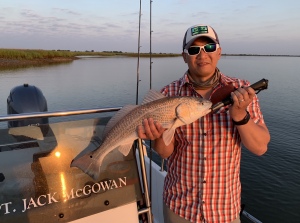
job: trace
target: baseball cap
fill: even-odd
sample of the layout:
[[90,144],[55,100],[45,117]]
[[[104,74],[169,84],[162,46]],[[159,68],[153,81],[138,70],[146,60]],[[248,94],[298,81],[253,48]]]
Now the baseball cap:
[[214,41],[215,43],[219,44],[219,41],[218,36],[214,29],[211,26],[200,24],[192,26],[189,28],[188,28],[185,34],[183,41],[183,49],[187,48],[186,49],[190,47],[190,46],[194,41],[196,39],[200,37],[207,37]]

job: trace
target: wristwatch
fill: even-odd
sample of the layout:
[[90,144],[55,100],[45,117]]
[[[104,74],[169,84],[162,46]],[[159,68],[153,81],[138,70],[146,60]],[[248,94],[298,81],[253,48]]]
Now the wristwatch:
[[248,111],[245,112],[247,113],[246,116],[240,121],[234,121],[232,118],[232,122],[236,125],[243,125],[247,124],[250,119],[250,115]]

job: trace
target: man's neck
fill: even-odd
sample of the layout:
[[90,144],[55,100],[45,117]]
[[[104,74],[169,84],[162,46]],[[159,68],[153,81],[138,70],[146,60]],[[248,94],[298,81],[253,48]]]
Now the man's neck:
[[213,77],[211,76],[214,76],[215,73],[210,74],[212,75],[207,76],[202,76],[190,73],[190,71],[188,71],[189,76],[193,79],[192,80],[200,84],[203,83],[204,83],[211,78]]
[[195,91],[205,99],[209,99],[212,92],[212,89],[214,88],[211,88],[207,89],[195,89]]
[[191,74],[188,70],[188,77],[190,82],[196,90],[205,90],[213,88],[218,83],[220,78],[220,74],[218,70],[216,70],[212,75],[205,77],[198,77],[197,75],[195,80],[195,75],[191,75]]

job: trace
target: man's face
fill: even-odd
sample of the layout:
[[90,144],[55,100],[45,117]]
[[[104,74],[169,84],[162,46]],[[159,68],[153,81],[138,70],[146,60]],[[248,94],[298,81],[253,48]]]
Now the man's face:
[[[194,78],[199,78],[203,81],[204,81],[211,77],[214,73],[217,66],[217,64],[221,56],[221,48],[217,48],[216,52],[212,52],[208,53],[201,49],[200,53],[196,55],[190,55],[186,53],[183,52],[182,54],[184,61],[188,64],[190,75]],[[203,38],[199,37],[201,38],[196,39],[191,46],[203,46],[209,43],[213,42],[207,38]]]

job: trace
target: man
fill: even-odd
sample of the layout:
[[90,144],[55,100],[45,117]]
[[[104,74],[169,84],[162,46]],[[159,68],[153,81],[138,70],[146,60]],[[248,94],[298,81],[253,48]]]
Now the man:
[[183,96],[202,97],[208,99],[218,96],[218,90],[230,85],[234,86],[235,91],[231,93],[233,104],[222,108],[203,117],[191,124],[183,126],[177,128],[174,138],[170,145],[166,146],[163,141],[162,134],[165,130],[161,125],[151,118],[144,120],[143,126],[138,126],[137,132],[140,138],[155,140],[153,147],[161,157],[168,158],[168,173],[165,180],[163,198],[165,206],[164,213],[166,223],[195,222],[218,223],[240,222],[239,215],[241,203],[240,167],[241,151],[241,143],[249,150],[257,155],[263,155],[267,150],[267,146],[270,140],[269,132],[264,122],[255,91],[250,86],[248,81],[226,76],[218,70],[217,64],[221,56],[221,49],[218,37],[213,28],[207,25],[196,25],[187,29],[183,41],[183,50],[182,55],[184,62],[188,64],[188,69],[182,78],[171,83],[162,89],[162,93],[167,96]]

